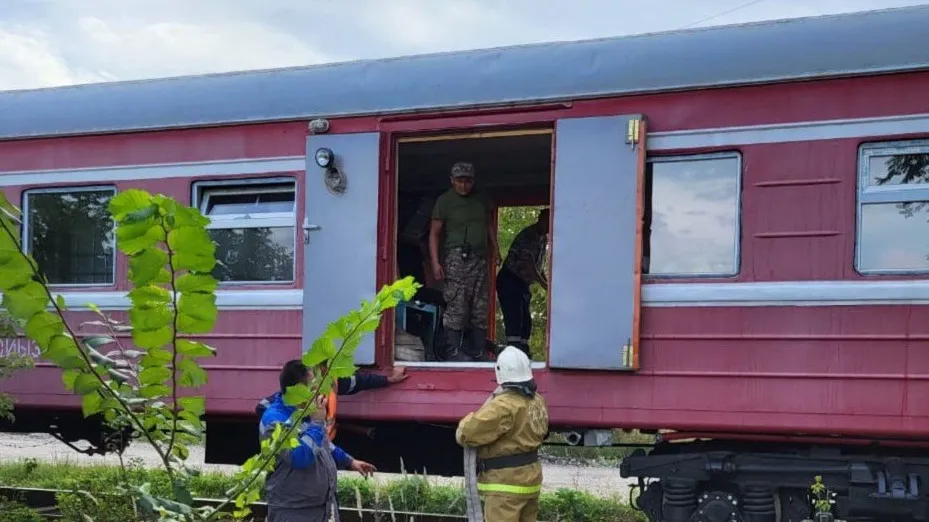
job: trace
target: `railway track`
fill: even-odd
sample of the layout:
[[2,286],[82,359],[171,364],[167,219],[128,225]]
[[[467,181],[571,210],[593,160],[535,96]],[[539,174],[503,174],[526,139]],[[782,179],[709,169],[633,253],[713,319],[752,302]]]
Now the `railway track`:
[[[341,508],[340,513],[341,522],[371,522],[378,521],[401,522],[451,522],[468,520],[464,516],[423,513],[377,511],[373,510],[360,510],[353,508]],[[57,519],[61,516],[57,509],[56,494],[61,493],[67,493],[67,490],[0,486],[0,499],[19,502],[36,510],[48,519]],[[264,521],[267,513],[267,505],[263,503],[256,503],[251,505],[254,522]],[[218,505],[220,501],[215,499],[198,498],[194,500],[194,507]],[[229,505],[230,515],[233,506]]]

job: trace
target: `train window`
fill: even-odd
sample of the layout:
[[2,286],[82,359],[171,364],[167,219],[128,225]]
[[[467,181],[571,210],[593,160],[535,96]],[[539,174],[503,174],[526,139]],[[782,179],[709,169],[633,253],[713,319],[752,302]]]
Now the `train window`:
[[219,262],[213,274],[220,282],[241,283],[291,282],[294,278],[296,239],[295,182],[292,178],[273,179],[198,182],[194,184],[194,198],[202,213],[211,218],[210,233],[217,246],[216,257]]
[[24,192],[23,201],[25,250],[31,254],[52,285],[111,285],[115,283],[115,248],[114,223],[108,211],[108,203],[117,191],[111,187],[61,187],[50,189],[32,189]]
[[912,273],[929,271],[929,221],[929,140],[868,144],[859,148],[858,219],[856,250],[856,269],[862,273]]
[[714,154],[649,158],[646,164],[644,189],[645,211],[643,231],[643,273],[650,276],[667,277],[729,276],[739,273],[739,261],[741,159],[738,153]]

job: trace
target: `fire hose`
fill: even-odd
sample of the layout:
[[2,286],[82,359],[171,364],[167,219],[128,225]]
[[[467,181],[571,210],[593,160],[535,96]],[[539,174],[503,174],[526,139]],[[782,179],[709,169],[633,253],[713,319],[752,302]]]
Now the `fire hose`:
[[467,511],[467,520],[470,522],[484,522],[480,498],[477,486],[477,452],[476,448],[470,447],[464,447],[464,466],[465,500]]
[[[470,522],[484,522],[480,498],[477,485],[477,449],[473,447],[464,447],[463,455],[465,494],[464,493],[467,512],[467,520]],[[484,406],[490,401],[504,390],[498,386],[485,401]]]

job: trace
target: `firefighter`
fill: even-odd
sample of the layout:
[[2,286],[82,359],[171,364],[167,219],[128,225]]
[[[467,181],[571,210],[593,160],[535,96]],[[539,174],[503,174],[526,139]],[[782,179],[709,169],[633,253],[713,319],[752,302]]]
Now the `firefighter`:
[[529,344],[532,328],[532,320],[530,308],[531,295],[530,288],[532,284],[537,283],[547,292],[548,284],[542,270],[549,227],[549,212],[547,208],[540,211],[536,222],[523,229],[515,236],[502,267],[496,278],[496,288],[502,311],[507,343],[518,347],[529,354]]
[[543,477],[537,452],[548,434],[548,411],[543,397],[537,392],[531,369],[531,362],[524,352],[513,346],[508,346],[497,357],[495,371],[498,387],[482,406],[475,412],[470,413],[460,421],[456,433],[456,441],[467,451],[476,450],[477,464],[477,489],[484,497],[484,519],[489,522],[536,522],[539,510],[539,498]]
[[[487,259],[490,252],[498,253],[497,237],[493,226],[491,201],[481,192],[474,190],[474,168],[471,163],[459,162],[452,166],[450,179],[452,187],[436,199],[432,212],[429,239],[429,247],[433,278],[444,281],[443,292],[446,308],[443,314],[443,323],[449,347],[445,358],[450,361],[471,361],[484,359],[489,307],[489,269]],[[470,333],[469,342],[464,344],[465,333]]]

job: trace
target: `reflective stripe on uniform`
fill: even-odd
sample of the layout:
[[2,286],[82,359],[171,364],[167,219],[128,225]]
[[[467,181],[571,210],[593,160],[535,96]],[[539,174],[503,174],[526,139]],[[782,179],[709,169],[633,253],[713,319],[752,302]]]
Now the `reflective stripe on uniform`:
[[477,487],[479,491],[486,492],[494,492],[520,494],[535,494],[541,492],[541,485],[529,486],[520,486],[504,484],[478,483]]

